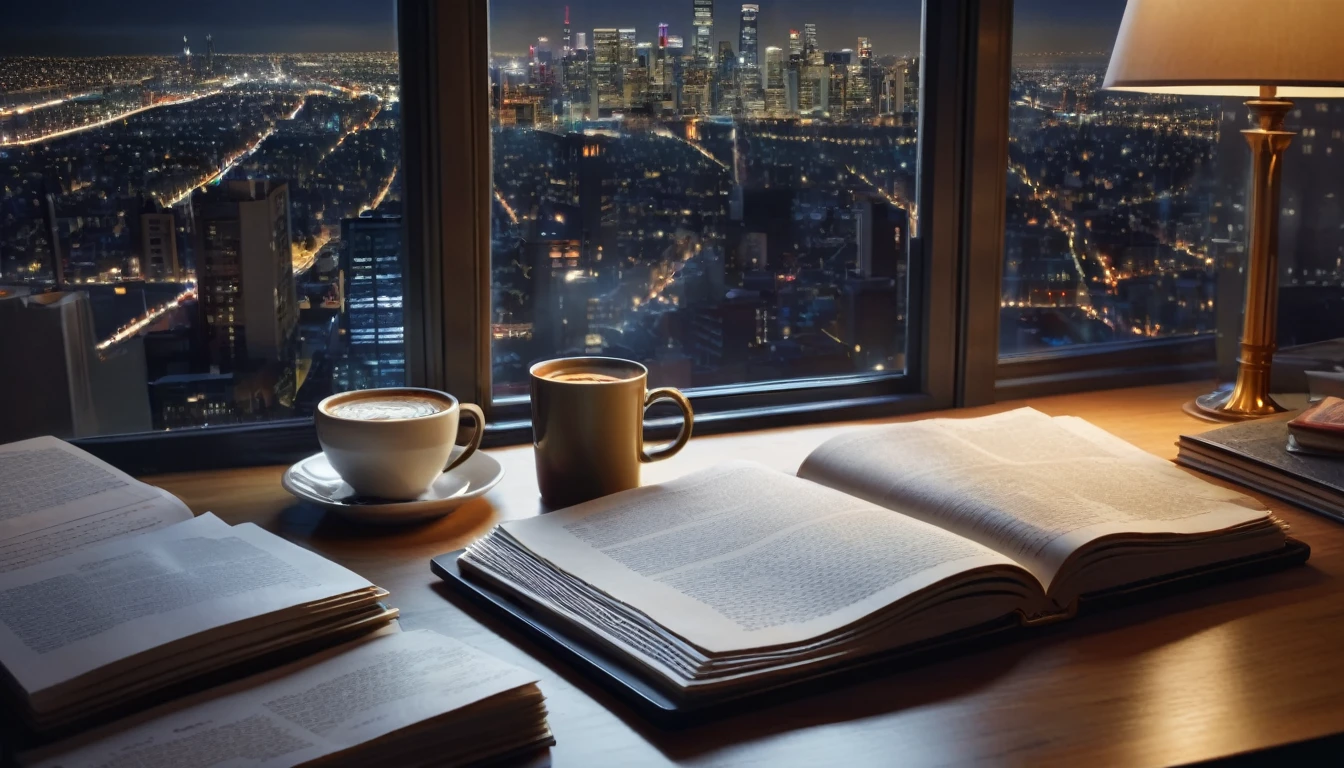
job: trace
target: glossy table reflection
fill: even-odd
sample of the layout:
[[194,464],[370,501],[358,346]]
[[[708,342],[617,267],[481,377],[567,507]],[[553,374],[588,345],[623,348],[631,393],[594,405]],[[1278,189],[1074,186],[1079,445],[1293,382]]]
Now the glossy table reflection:
[[[407,629],[428,628],[449,634],[538,674],[559,744],[551,751],[555,766],[734,765],[1050,764],[1147,765],[1184,763],[1278,746],[1344,731],[1344,526],[1265,498],[1314,550],[1309,566],[1082,618],[1014,643],[677,732],[663,732],[645,725],[621,704],[544,651],[445,590],[429,570],[429,557],[463,547],[499,521],[540,513],[530,446],[492,451],[509,473],[499,487],[440,521],[407,530],[354,527],[290,497],[279,487],[280,467],[145,477],[179,496],[198,513],[212,511],[231,523],[252,521],[337,561],[390,590]],[[1171,459],[1177,435],[1212,428],[1181,413],[1181,404],[1207,387],[1197,383],[1053,397],[942,414],[973,417],[1028,404],[1052,415],[1079,415],[1155,454]],[[852,422],[695,439],[677,459],[645,466],[645,482],[662,480],[729,459],[748,458],[792,472],[812,448]]]

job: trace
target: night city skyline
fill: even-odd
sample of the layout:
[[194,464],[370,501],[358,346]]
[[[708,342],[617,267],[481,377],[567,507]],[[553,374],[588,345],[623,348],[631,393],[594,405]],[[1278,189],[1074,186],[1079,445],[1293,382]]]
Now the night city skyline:
[[[168,0],[135,2],[132,16],[124,4],[81,0],[58,0],[40,4],[20,4],[6,10],[6,24],[0,27],[0,55],[47,56],[168,55],[178,52],[182,35],[198,43],[211,33],[219,51],[230,53],[395,51],[394,3],[353,0],[241,0],[224,4],[185,4]],[[823,45],[832,48],[850,47],[859,35],[871,37],[884,54],[909,54],[918,45],[919,2],[894,3],[889,0],[855,0],[842,4],[803,0],[762,0],[761,37],[769,44],[781,45],[789,30],[809,21],[820,25]],[[1124,5],[1123,0],[1099,0],[1082,4],[1068,0],[1018,0],[1015,11],[1015,52],[1109,51]],[[684,35],[691,24],[691,0],[673,4],[637,4],[622,0],[569,0],[573,28],[588,31],[597,26],[631,26],[651,33],[664,21]],[[491,4],[492,50],[503,53],[525,52],[530,41],[540,36],[556,36],[566,3],[549,0],[494,0]],[[717,0],[714,11],[719,18],[733,18],[742,3]],[[716,41],[733,39],[734,32],[726,28],[715,35]]]
[[[88,435],[301,418],[333,391],[404,384],[401,99],[392,3],[233,3],[227,10],[147,0],[126,25],[123,7],[64,2],[82,23],[62,29],[26,5],[0,37],[0,358],[26,360],[32,379],[0,376],[0,399],[25,382],[67,380],[71,397],[50,413],[32,413],[35,434]],[[918,2],[764,0],[751,4],[682,0],[675,15],[606,0],[571,0],[568,30],[562,1],[496,0],[488,95],[492,158],[490,335],[494,396],[525,396],[529,365],[550,357],[595,354],[640,360],[654,385],[687,388],[909,370],[905,351],[925,317],[907,315],[911,264],[919,264],[919,172],[922,90]],[[1246,110],[1239,102],[1103,91],[1101,86],[1123,1],[1018,0],[1015,14],[999,345],[1005,355],[1125,340],[1220,333],[1237,322],[1238,265],[1245,233]],[[1301,135],[1286,159],[1281,253],[1286,300],[1281,343],[1305,343],[1344,334],[1331,307],[1344,304],[1344,242],[1337,179],[1344,176],[1344,104],[1303,102],[1292,118]],[[113,39],[130,55],[93,55]],[[14,56],[18,26],[28,56]]]

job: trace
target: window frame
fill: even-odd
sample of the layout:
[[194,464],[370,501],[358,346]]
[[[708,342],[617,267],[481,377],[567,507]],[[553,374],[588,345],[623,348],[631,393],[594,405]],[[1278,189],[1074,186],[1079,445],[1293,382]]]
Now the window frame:
[[[691,391],[699,434],[902,414],[992,402],[997,365],[997,342],[998,292],[1005,201],[1006,131],[1012,0],[925,0],[921,28],[921,98],[917,182],[920,211],[919,236],[911,239],[908,315],[921,321],[908,327],[907,374],[868,374],[715,387]],[[490,396],[490,171],[488,0],[398,0],[396,6],[402,96],[407,384],[446,390],[481,405],[487,415],[485,445],[513,444],[531,440],[527,402],[495,402]],[[289,419],[275,422],[77,439],[73,442],[129,472],[139,474],[289,463],[319,450],[311,419]],[[650,438],[673,434],[678,426],[674,418],[647,419]]]
[[[921,318],[907,336],[907,374],[868,374],[756,383],[687,390],[696,411],[697,435],[838,419],[872,417],[954,407],[965,402],[957,374],[969,352],[963,348],[967,270],[963,268],[968,209],[964,199],[971,182],[967,131],[975,119],[967,98],[987,103],[993,100],[978,94],[984,87],[970,65],[983,38],[975,29],[982,5],[1002,9],[1009,0],[925,1],[922,22],[921,98],[917,182],[920,210],[919,236],[910,239],[908,317]],[[511,444],[531,439],[527,397],[493,399],[489,347],[490,296],[489,237],[470,240],[479,251],[474,269],[475,284],[455,283],[442,295],[445,306],[475,306],[470,336],[486,340],[445,368],[445,379],[453,392],[471,392],[487,414],[486,444]],[[488,0],[468,0],[454,3],[431,2],[441,19],[439,47],[477,51],[468,80],[476,89],[465,97],[473,105],[488,104]],[[440,129],[443,146],[456,147],[460,167],[484,168],[489,185],[489,111],[473,110],[468,120],[460,113]],[[478,189],[481,178],[473,176],[467,187],[475,190],[474,198],[459,194],[456,209],[477,209],[469,220],[488,234],[490,207],[489,187]],[[651,438],[675,432],[676,420],[647,419]],[[991,150],[1006,153],[1006,132]],[[1005,82],[1001,110],[1006,124],[1007,94]],[[1001,221],[1004,200],[997,202]]]
[[[1006,182],[1014,21],[1014,0],[981,0],[979,32],[1005,48],[996,56],[989,55],[982,37],[978,77],[987,85],[978,93],[984,113],[976,122],[976,131],[1002,136],[1003,155],[991,167],[988,155],[976,165],[973,193],[986,212],[996,204],[998,214],[972,220],[996,220],[998,225],[977,227],[967,261],[975,276],[968,284],[968,332],[962,341],[975,347],[960,372],[974,382],[981,382],[965,400],[967,405],[1113,388],[1216,379],[1217,373],[1215,334],[1205,334],[1081,345],[1072,348],[1025,353],[1000,353],[999,344],[1000,307],[1006,221]],[[976,140],[977,147],[990,139],[984,135]]]

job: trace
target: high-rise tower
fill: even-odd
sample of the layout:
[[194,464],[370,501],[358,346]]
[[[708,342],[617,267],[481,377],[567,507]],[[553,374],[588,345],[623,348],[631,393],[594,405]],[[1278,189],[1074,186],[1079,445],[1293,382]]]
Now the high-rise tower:
[[569,6],[565,6],[564,11],[564,20],[562,30],[562,58],[568,58],[573,49],[572,42],[570,16],[570,10]]
[[822,54],[818,44],[817,24],[813,23],[805,23],[803,35],[803,54],[808,64],[822,64]]
[[697,65],[704,67],[712,67],[714,58],[713,41],[713,30],[714,0],[693,0],[693,25],[694,29],[693,48],[694,59]]
[[760,63],[758,55],[758,26],[759,4],[742,4],[741,9],[739,43],[739,53],[743,67],[753,70],[758,70]]
[[213,39],[211,34],[207,34],[205,39],[206,41],[206,49],[205,70],[207,74],[214,75],[213,59],[214,53]]

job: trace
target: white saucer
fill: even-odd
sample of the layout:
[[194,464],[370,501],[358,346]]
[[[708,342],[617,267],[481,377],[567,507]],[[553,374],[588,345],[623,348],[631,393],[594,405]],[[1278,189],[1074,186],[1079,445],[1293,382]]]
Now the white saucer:
[[[296,497],[311,502],[357,522],[381,524],[395,524],[424,521],[446,515],[462,504],[486,493],[502,479],[504,471],[496,459],[478,450],[463,464],[441,475],[428,490],[415,500],[393,501],[372,497],[359,497],[339,476],[322,453],[315,454],[290,467],[282,477],[282,486]],[[465,447],[459,446],[454,449],[453,458],[459,456]]]

